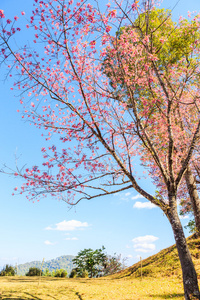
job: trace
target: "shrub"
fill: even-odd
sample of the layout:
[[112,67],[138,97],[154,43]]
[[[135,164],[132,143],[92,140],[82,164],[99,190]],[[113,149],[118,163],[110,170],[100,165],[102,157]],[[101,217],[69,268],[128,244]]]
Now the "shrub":
[[16,273],[16,271],[14,267],[10,265],[7,264],[2,270],[0,273],[0,276],[14,276]]
[[67,271],[63,269],[57,269],[55,272],[54,277],[62,277],[63,278],[67,276]]
[[77,273],[75,269],[72,269],[71,274],[70,272],[69,278],[76,278],[77,277]]
[[88,272],[87,270],[81,270],[79,277],[84,278],[88,278],[89,277]]
[[52,276],[52,274],[49,270],[47,267],[43,273],[43,276],[50,277]]
[[27,271],[26,276],[40,276],[40,274],[43,275],[43,274],[42,270],[41,272],[39,268],[35,267],[30,267],[28,273]]

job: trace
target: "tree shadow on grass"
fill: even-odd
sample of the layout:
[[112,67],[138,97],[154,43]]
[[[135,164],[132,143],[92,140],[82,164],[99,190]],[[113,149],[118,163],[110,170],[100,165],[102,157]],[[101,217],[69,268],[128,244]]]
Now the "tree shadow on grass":
[[[33,282],[33,283],[38,281],[39,279],[39,277],[31,277],[33,278],[28,277],[26,278],[6,278],[9,283],[10,280],[10,282],[14,281],[12,282]],[[43,281],[56,281],[61,279],[59,278],[54,278],[42,277],[41,279],[41,283]],[[63,281],[68,278],[62,278]]]
[[77,295],[80,300],[83,300],[82,296],[79,294],[79,292],[74,293]]
[[7,279],[7,282],[37,282],[31,279],[15,279],[9,278],[11,279]]
[[27,293],[23,293],[27,295],[28,296],[17,296],[17,297],[15,296],[11,297],[13,296],[6,297],[8,296],[3,296],[3,294],[1,299],[0,297],[0,299],[5,300],[43,300],[43,299],[38,297],[26,292]]
[[[59,300],[59,298],[57,298],[51,295],[47,294],[45,295],[52,298],[52,299]],[[59,294],[60,296],[60,293]],[[64,294],[63,293],[63,295],[64,295]]]
[[179,294],[175,293],[170,294],[172,293],[168,294],[156,294],[152,295],[154,294],[149,295],[153,298],[156,298],[156,300],[159,296],[159,298],[168,299],[173,299],[177,298],[184,297],[184,293],[177,293]]
[[[23,293],[27,295],[28,295],[34,298],[31,298],[31,300],[36,300],[34,299],[38,300],[42,300],[42,298],[40,298],[31,294],[27,292]],[[28,299],[29,299],[29,298],[28,297]]]

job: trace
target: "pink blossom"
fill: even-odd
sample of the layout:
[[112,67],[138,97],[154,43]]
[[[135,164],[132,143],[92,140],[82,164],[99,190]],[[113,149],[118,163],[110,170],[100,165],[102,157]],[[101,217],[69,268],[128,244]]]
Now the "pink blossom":
[[81,23],[83,20],[84,19],[80,16],[77,21],[77,23]]
[[0,18],[5,18],[4,11],[2,10],[0,10]]
[[107,34],[109,31],[110,33],[111,27],[111,26],[107,26],[106,29]]

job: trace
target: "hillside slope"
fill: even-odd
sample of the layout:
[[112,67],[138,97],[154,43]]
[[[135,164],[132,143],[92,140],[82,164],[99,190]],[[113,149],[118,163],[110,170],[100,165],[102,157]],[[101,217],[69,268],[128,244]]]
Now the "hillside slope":
[[[75,257],[71,255],[65,255],[58,257],[58,258],[47,261],[44,262],[42,269],[44,270],[47,268],[48,268],[50,272],[57,269],[63,269],[67,270],[68,274],[70,273],[73,267],[72,259]],[[18,265],[18,275],[25,275],[28,271],[30,267],[34,267],[41,268],[42,264],[42,262],[40,261],[33,261],[27,263]]]
[[[168,276],[175,275],[181,276],[181,268],[176,247],[176,244],[170,247],[162,250],[158,253],[143,260],[142,263],[142,276],[147,276],[158,277],[162,276],[164,277]],[[196,239],[194,235],[187,238],[187,242],[191,253],[193,262],[194,262],[198,277],[200,279],[200,238]],[[141,277],[141,262],[139,262],[126,269],[109,277],[116,278],[133,277]]]

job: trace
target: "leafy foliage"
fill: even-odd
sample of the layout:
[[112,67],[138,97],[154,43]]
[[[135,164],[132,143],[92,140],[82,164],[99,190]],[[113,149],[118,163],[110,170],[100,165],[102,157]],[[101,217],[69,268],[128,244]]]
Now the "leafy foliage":
[[43,273],[39,268],[35,267],[30,267],[28,273],[27,271],[26,276],[38,276],[43,275]]
[[6,266],[1,270],[0,275],[1,276],[14,276],[16,273],[16,269],[11,265],[6,264]]
[[55,277],[59,277],[63,278],[67,277],[67,271],[63,269],[58,269],[54,272],[52,272],[52,276]]
[[89,276],[90,277],[96,277],[110,275],[122,270],[125,268],[125,261],[126,259],[121,260],[121,255],[116,255],[116,254],[113,256],[109,255],[104,252],[105,248],[103,247],[100,249],[93,250],[91,249],[85,249],[79,252],[78,254],[73,261],[76,267],[76,268],[71,271],[70,277],[76,276],[84,278]]
[[70,274],[69,277],[70,278],[76,278],[77,276],[77,271],[74,269],[72,269]]
[[117,254],[113,255],[115,256],[107,255],[105,260],[104,263],[104,268],[102,274],[103,276],[110,275],[114,274],[120,271],[121,271],[126,268],[125,262],[126,260],[126,258],[124,259],[121,258],[121,255],[115,255]]
[[[120,44],[125,42],[124,36],[127,36],[127,40],[129,44],[129,50],[136,48],[143,43],[141,38],[148,37],[148,46],[151,53],[156,56],[156,65],[161,75],[167,78],[169,75],[168,85],[172,78],[168,72],[173,72],[177,67],[186,64],[191,71],[194,73],[200,61],[199,43],[197,42],[200,38],[199,26],[197,25],[198,15],[192,20],[180,19],[179,23],[173,22],[170,10],[156,8],[154,7],[151,11],[139,14],[133,25],[121,27],[117,33],[116,40],[112,45],[112,47],[108,47],[105,60],[103,66],[103,70],[110,80],[110,84],[115,92],[116,99],[121,103],[126,102],[129,109],[134,107],[130,100],[131,98],[130,92],[134,95],[134,99],[137,103],[139,110],[143,110],[147,104],[156,112],[161,115],[165,109],[165,104],[161,99],[159,107],[155,102],[155,91],[158,87],[161,81],[158,83],[152,81],[141,88],[141,84],[133,83],[133,86],[126,84],[124,74],[120,67],[114,68],[112,64],[117,64],[116,55],[112,54],[117,50],[120,55],[123,64],[124,59],[126,62],[126,67],[130,73],[129,80],[134,82],[135,76],[134,61],[137,57],[127,58],[126,54],[123,56],[124,49],[120,48]],[[180,200],[182,216],[188,212],[193,213],[191,199],[185,181],[182,181],[179,187],[177,196]],[[167,190],[162,178],[155,169],[150,175],[151,175],[159,190],[157,196],[161,198],[167,196]],[[190,165],[194,174],[194,181],[196,176],[198,177],[198,148],[196,148],[193,161]],[[196,74],[196,77],[190,79],[190,76],[186,76],[191,89],[199,80],[199,74]],[[175,115],[176,121],[182,130],[185,124],[185,120],[179,120]],[[143,156],[142,160],[144,166],[148,166],[149,162]],[[193,121],[190,121],[189,131]],[[140,65],[140,60],[136,63]],[[140,38],[136,39],[137,34]],[[144,98],[146,100],[144,106]],[[133,35],[133,30],[136,33]],[[147,50],[143,49],[144,53]],[[145,62],[142,59],[142,64]],[[151,113],[149,117],[151,120]],[[176,151],[179,149],[175,147]],[[132,36],[131,39],[128,35]]]
[[184,226],[187,230],[188,228],[190,233],[195,233],[196,231],[196,226],[194,218],[193,220],[190,220],[186,226]]
[[73,260],[73,264],[74,263],[76,267],[75,269],[79,277],[84,277],[87,273],[85,272],[88,272],[90,278],[95,277],[100,273],[103,267],[104,263],[106,259],[106,255],[104,252],[105,249],[102,245],[102,248],[94,250],[90,249],[92,248],[81,250]]
[[46,268],[43,272],[43,276],[50,277],[52,276],[52,273],[50,272],[48,268]]

